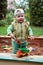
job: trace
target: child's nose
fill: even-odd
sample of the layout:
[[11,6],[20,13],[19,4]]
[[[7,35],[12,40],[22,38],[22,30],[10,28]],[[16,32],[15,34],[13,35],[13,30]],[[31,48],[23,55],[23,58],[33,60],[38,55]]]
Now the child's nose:
[[25,18],[21,16],[20,16],[20,18]]
[[21,20],[25,18],[21,17],[20,17]]

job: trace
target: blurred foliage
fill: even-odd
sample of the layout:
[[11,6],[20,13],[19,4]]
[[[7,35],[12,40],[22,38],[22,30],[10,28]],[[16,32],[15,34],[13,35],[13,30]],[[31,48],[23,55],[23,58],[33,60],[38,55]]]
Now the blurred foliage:
[[28,10],[26,13],[25,11],[25,17],[28,22],[30,19],[30,14]]
[[43,26],[43,0],[29,0],[30,13],[30,20],[33,25],[42,26]]
[[0,20],[6,17],[7,7],[7,0],[0,0]]
[[4,20],[0,20],[0,26],[5,26],[6,24],[6,19],[2,19]]
[[3,26],[11,24],[11,23],[14,19],[13,13],[14,12],[11,11],[7,12],[6,16],[7,17],[1,20],[0,21],[0,26]]
[[13,12],[11,11],[9,11],[6,16],[6,21],[8,25],[11,24],[11,23],[14,19]]

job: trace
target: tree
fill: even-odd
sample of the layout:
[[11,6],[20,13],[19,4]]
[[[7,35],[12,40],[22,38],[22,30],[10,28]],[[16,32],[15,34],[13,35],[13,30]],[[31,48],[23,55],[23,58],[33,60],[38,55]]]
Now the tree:
[[7,7],[7,0],[0,0],[0,20],[6,17]]
[[[14,5],[16,5],[16,8],[22,8],[23,10],[27,10],[28,9],[28,3],[27,0],[18,0],[18,2],[16,2],[16,0],[14,0]],[[19,3],[18,2],[19,2]]]
[[32,24],[40,26],[43,26],[43,0],[29,0],[29,4],[30,12],[30,20]]

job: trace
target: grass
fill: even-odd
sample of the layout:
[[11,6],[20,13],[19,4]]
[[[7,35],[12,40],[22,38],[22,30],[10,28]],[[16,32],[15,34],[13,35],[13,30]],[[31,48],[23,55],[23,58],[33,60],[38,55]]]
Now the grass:
[[7,27],[9,26],[4,26],[6,27],[0,27],[0,35],[6,35],[7,33]]
[[[31,26],[32,29],[35,36],[43,36],[43,27],[39,27]],[[0,35],[7,35],[7,31],[8,25],[4,27],[0,27]]]
[[33,34],[36,36],[43,36],[43,27],[39,27],[31,26],[32,30],[33,30]]

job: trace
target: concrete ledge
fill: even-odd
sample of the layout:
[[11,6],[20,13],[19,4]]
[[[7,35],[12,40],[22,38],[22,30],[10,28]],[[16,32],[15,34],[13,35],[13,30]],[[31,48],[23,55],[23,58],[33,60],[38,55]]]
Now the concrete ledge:
[[[7,53],[0,53],[0,63],[3,65],[2,63],[3,63],[6,65],[8,65],[10,61],[10,64],[16,65],[14,64],[18,65],[16,64],[21,65],[23,64],[24,65],[24,64],[27,65],[43,65],[43,56],[40,56],[36,55],[30,56],[19,58],[16,57],[15,54]],[[5,64],[4,62],[5,62],[7,63]]]
[[[38,45],[43,47],[43,36],[35,37],[35,35],[33,40],[30,39],[30,37],[28,37],[27,41],[30,43]],[[9,36],[0,36],[0,43],[4,43],[2,42],[6,43],[7,40],[9,45],[10,43],[11,45],[11,37]]]

